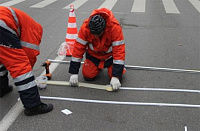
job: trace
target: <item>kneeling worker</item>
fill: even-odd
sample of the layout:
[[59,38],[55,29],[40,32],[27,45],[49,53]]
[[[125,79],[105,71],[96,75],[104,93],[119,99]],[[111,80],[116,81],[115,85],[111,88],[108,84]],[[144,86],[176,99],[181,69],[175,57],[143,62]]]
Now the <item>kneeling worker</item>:
[[2,97],[13,90],[13,86],[9,86],[8,74],[8,70],[13,79],[15,84],[18,89],[19,94],[23,105],[24,105],[25,109],[24,111],[25,115],[30,116],[50,112],[53,108],[53,104],[46,104],[41,102],[38,90],[33,73],[32,69],[36,61],[36,56],[39,55],[39,45],[41,41],[43,30],[42,26],[21,10],[15,8],[9,7],[0,6],[0,97]]
[[71,74],[69,82],[71,86],[78,86],[78,76],[79,70],[83,56],[86,52],[86,58],[83,65],[82,69],[82,73],[84,77],[84,79],[89,81],[94,79],[99,73],[103,68],[108,68],[108,74],[110,78],[110,83],[113,89],[114,90],[118,90],[121,85],[120,81],[122,76],[125,72],[124,63],[125,65],[125,47],[124,38],[121,26],[111,11],[105,8],[100,8],[102,9],[97,9],[93,11],[90,17],[84,21],[79,31],[78,36],[75,43],[73,51],[69,69],[69,73]]

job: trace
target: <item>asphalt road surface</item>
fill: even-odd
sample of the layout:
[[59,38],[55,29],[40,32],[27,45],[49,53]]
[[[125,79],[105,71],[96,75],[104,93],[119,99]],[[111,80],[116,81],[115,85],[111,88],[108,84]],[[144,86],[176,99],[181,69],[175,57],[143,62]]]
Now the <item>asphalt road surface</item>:
[[[19,96],[16,87],[11,93],[0,99],[0,131],[6,130],[11,131],[200,131],[200,77],[199,73],[192,73],[179,72],[135,70],[127,70],[122,82],[122,88],[117,92],[109,92],[101,90],[48,85],[45,90],[40,90],[42,101],[53,104],[55,108],[51,113],[29,117],[23,115],[23,108],[20,101],[18,101]],[[38,57],[38,60],[34,68],[34,73],[36,77],[42,75],[44,70],[41,64],[48,59],[58,59],[57,55],[57,51],[59,47],[65,40],[69,11],[69,5],[74,4],[77,24],[77,28],[79,29],[84,19],[88,18],[93,9],[104,7],[111,9],[123,28],[126,46],[126,65],[179,69],[193,70],[200,71],[200,1],[198,0],[75,0],[12,0],[1,0],[0,5],[16,7],[24,11],[40,23],[41,23],[44,29],[44,33],[40,49],[41,53]],[[70,76],[68,72],[69,64],[51,64],[52,80],[57,80],[68,81]],[[109,84],[109,79],[106,68],[99,75],[96,80],[90,83],[104,85]],[[85,82],[80,72],[79,74],[79,82]],[[68,57],[63,60],[71,60]],[[13,84],[12,78],[9,83]],[[130,90],[124,88],[128,86]]]

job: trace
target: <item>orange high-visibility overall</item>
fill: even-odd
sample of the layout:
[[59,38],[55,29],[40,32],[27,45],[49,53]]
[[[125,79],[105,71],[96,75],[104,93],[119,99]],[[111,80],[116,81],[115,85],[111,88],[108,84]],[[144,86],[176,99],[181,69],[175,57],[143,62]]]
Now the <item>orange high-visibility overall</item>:
[[[25,107],[30,108],[40,104],[40,100],[38,91],[37,86],[34,80],[35,79],[33,74],[32,69],[36,61],[36,56],[39,55],[39,45],[41,41],[43,30],[42,26],[31,18],[31,17],[22,11],[18,9],[12,7],[8,7],[0,6],[0,80],[7,76],[8,70],[13,78],[14,82],[17,87],[20,94],[20,97]],[[8,83],[3,82],[1,88],[6,87]]]
[[[84,53],[86,52],[86,59],[84,62],[82,70],[83,76],[86,78],[93,78],[98,75],[101,69],[106,68],[108,68],[108,71],[109,77],[115,76],[116,77],[121,78],[123,73],[125,72],[124,66],[125,60],[125,47],[124,38],[121,26],[111,11],[105,8],[100,8],[102,9],[97,9],[93,11],[90,17],[84,21],[79,31],[78,36],[75,43],[71,61],[70,64],[69,73],[74,74],[78,74],[80,66],[80,62],[82,61]],[[97,37],[90,33],[89,26],[89,21],[92,16],[97,15],[97,14],[102,16],[105,19],[106,23],[106,27],[103,34],[101,38]]]

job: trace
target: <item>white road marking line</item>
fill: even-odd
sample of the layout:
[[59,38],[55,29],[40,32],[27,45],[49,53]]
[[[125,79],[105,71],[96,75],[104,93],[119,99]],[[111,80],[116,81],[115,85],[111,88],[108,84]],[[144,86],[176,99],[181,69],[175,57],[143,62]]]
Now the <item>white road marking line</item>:
[[106,8],[112,10],[112,9],[118,0],[105,0],[105,1],[98,9],[102,8]]
[[145,8],[146,0],[134,0],[134,1],[131,12],[145,12]]
[[200,11],[200,1],[198,0],[189,0],[190,3],[196,8],[199,13]]
[[[9,111],[0,122],[0,131],[7,131],[12,124],[17,118],[22,111],[24,109],[22,103],[21,105],[21,101],[18,101]],[[59,63],[54,64],[56,63],[52,64],[51,65],[49,69],[52,74],[54,70],[58,67]],[[54,59],[57,60],[64,60],[62,59],[58,56]],[[40,76],[44,75],[46,72],[45,70]]]
[[70,9],[70,5],[74,5],[74,9],[77,9],[89,0],[75,0],[75,1],[71,3],[62,9]]
[[11,0],[11,1],[1,4],[0,5],[3,6],[13,6],[14,5],[22,2],[26,0]]
[[180,14],[180,13],[175,4],[173,0],[162,0],[163,2],[166,13]]
[[[195,74],[198,73],[200,73],[200,70],[195,70],[181,69],[167,68],[153,67],[140,66],[126,65],[125,66],[126,69],[138,70],[142,70],[157,71],[164,71],[175,72],[179,73],[183,72]],[[71,62],[69,61],[65,61],[53,60],[49,59],[47,60],[53,63],[70,64],[69,63]],[[84,62],[81,62],[82,65]]]
[[23,106],[20,100],[19,100],[9,111],[0,122],[0,131],[7,131],[8,129],[16,119],[21,112],[22,112],[23,108]]
[[45,0],[41,1],[41,2],[36,4],[32,6],[29,7],[33,8],[42,8],[51,4],[57,1],[58,0]]
[[158,88],[143,88],[129,87],[121,87],[118,89],[123,90],[132,90],[147,91],[159,91],[174,92],[181,92],[196,93],[200,93],[200,90],[195,90],[181,89],[172,89]]
[[55,100],[62,100],[75,102],[79,102],[94,103],[107,104],[111,104],[126,105],[131,105],[146,106],[159,106],[174,107],[180,107],[195,108],[200,108],[200,105],[184,104],[180,104],[164,103],[152,103],[136,102],[125,102],[115,101],[111,101],[95,100],[84,99],[70,98],[57,97],[41,96],[42,99]]
[[187,131],[187,126],[185,126],[185,131]]

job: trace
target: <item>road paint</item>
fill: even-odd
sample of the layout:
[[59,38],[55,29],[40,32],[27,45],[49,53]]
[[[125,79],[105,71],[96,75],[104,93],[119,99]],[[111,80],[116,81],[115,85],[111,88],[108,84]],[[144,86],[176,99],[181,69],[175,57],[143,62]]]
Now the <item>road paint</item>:
[[181,89],[173,89],[159,88],[144,88],[130,87],[121,87],[118,89],[123,90],[132,90],[147,91],[158,91],[173,92],[181,92],[196,93],[200,93],[200,90],[195,90]]
[[167,13],[180,14],[180,13],[175,4],[173,0],[162,0],[163,2],[164,7],[166,12]]
[[57,1],[58,0],[44,0],[32,6],[29,7],[33,8],[42,8],[47,6]]
[[[12,124],[17,118],[24,108],[23,109],[23,105],[22,105],[20,100],[18,99],[19,100],[9,111],[0,122],[0,131],[7,131]],[[51,64],[51,65],[49,69],[52,74],[54,70],[58,67],[59,63],[55,63]],[[64,60],[58,56],[54,59],[57,60],[62,60],[60,61]],[[42,74],[40,76],[44,75],[45,73],[46,75],[46,71],[44,70]]]
[[193,108],[200,108],[200,105],[185,104],[181,104],[165,103],[152,103],[136,102],[127,102],[115,101],[111,101],[95,100],[84,99],[70,98],[57,97],[41,96],[41,99],[56,100],[70,101],[74,102],[78,102],[93,103],[106,104],[110,104],[125,105],[129,105],[144,106],[159,106],[174,107],[178,107]]
[[112,10],[112,9],[118,0],[105,0],[105,1],[98,9],[102,8],[106,8],[110,10]]
[[11,1],[3,3],[4,4],[0,4],[0,6],[12,6],[25,1],[26,0],[11,0]]
[[[126,70],[127,69],[134,70],[140,70],[155,71],[159,71],[170,72],[183,73],[187,73],[196,74],[200,73],[200,70],[193,70],[183,69],[167,68],[154,67],[142,66],[141,66],[125,65]],[[70,62],[71,61],[66,61],[54,60],[48,59],[48,61],[50,61],[52,63],[69,64]],[[84,62],[81,62],[82,65]]]
[[185,131],[189,131],[187,130],[187,126],[183,127],[185,128]]
[[75,0],[75,1],[71,3],[62,9],[70,9],[70,5],[74,5],[74,9],[77,9],[89,0]]
[[9,111],[0,122],[0,131],[7,131],[8,129],[16,119],[22,111],[23,110],[23,106],[20,100],[9,110]]
[[131,12],[145,12],[145,10],[146,0],[134,0],[134,1]]
[[198,0],[189,0],[190,3],[196,8],[199,13],[200,11],[200,1]]

